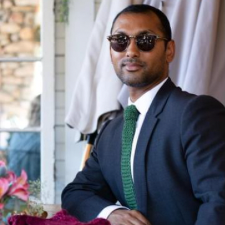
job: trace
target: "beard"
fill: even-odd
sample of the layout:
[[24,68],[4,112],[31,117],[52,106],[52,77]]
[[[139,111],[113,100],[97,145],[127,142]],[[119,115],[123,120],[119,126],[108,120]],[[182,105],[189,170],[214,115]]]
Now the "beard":
[[[148,86],[159,82],[159,81],[164,79],[165,75],[165,64],[163,64],[163,63],[152,66],[152,68],[149,68],[146,63],[142,62],[137,59],[127,59],[123,61],[120,64],[119,68],[114,68],[117,75],[123,84],[125,84],[130,87],[140,88]],[[140,71],[128,72],[130,71],[124,71],[125,66],[126,62],[133,63],[137,63],[141,65],[141,67]]]

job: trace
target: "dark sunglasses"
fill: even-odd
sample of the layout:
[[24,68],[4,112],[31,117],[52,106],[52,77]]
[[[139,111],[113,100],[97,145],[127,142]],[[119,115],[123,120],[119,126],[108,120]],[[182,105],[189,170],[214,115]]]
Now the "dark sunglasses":
[[130,43],[130,39],[133,38],[134,38],[137,46],[140,51],[142,51],[146,52],[150,51],[154,48],[156,41],[156,40],[160,39],[168,42],[169,40],[169,39],[153,34],[148,34],[144,33],[146,34],[140,34],[136,36],[129,36],[125,34],[116,34],[108,36],[107,38],[110,42],[110,44],[113,50],[117,52],[121,52],[125,51],[128,47]]

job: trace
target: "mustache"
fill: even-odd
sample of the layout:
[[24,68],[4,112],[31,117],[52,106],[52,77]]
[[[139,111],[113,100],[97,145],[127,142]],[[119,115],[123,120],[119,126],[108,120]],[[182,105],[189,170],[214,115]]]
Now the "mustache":
[[128,59],[123,59],[120,64],[121,66],[125,66],[127,64],[133,63],[136,64],[140,64],[138,65],[143,66],[146,64],[144,62],[138,59],[134,58],[126,58]]

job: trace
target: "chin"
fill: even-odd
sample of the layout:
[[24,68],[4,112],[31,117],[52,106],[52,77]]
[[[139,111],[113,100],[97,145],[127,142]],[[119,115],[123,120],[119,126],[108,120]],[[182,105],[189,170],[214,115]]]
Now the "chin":
[[128,86],[131,87],[139,88],[147,86],[148,84],[144,82],[133,81],[129,80],[121,80],[122,82],[123,83]]
[[128,85],[126,86],[137,88],[142,88],[148,85],[144,83],[130,83],[125,85]]

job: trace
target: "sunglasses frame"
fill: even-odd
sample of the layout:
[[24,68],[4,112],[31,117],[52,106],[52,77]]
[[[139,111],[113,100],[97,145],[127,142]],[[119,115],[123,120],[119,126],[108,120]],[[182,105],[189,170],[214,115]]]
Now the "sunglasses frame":
[[[161,40],[168,41],[166,42],[170,41],[170,40],[164,37],[158,36],[160,35],[152,34],[143,34],[143,36],[145,35],[148,36],[152,36],[154,40],[154,44],[152,48],[149,50],[145,51],[139,48],[137,39],[138,36],[142,35],[142,34],[139,34],[135,36],[131,35],[121,34],[112,34],[114,35],[107,36],[107,38],[110,43],[110,45],[114,51],[118,52],[122,52],[126,51],[131,42],[131,38],[135,39],[135,42],[139,50],[143,52],[148,52],[152,50],[153,49],[154,49],[156,41],[159,39]],[[127,45],[125,49],[121,51],[117,51],[112,47],[112,43],[111,43],[113,39],[115,39],[117,38],[115,37],[120,35],[124,36],[130,39],[127,40]]]

